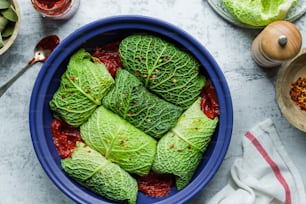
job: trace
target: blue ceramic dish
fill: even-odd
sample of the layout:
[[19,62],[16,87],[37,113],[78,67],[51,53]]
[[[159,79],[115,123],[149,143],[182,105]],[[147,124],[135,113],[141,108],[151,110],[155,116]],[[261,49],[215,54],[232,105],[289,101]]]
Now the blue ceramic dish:
[[173,187],[169,196],[161,198],[151,198],[139,192],[137,202],[143,204],[155,203],[154,204],[184,203],[193,197],[205,187],[216,173],[223,160],[228,148],[231,137],[233,122],[233,115],[231,98],[227,83],[222,72],[217,64],[210,54],[203,46],[187,33],[176,27],[160,20],[142,16],[117,16],[96,21],[84,26],[74,32],[61,42],[59,46],[55,49],[43,66],[36,80],[31,97],[29,118],[30,122],[30,128],[33,145],[37,156],[44,170],[57,187],[69,197],[77,203],[84,203],[107,204],[112,202],[101,197],[95,194],[81,186],[68,177],[61,168],[60,163],[60,158],[53,144],[50,126],[53,117],[49,107],[49,102],[59,86],[61,76],[65,70],[69,59],[72,54],[81,47],[90,50],[94,48],[98,45],[121,39],[125,36],[135,33],[147,33],[157,35],[168,40],[189,51],[198,59],[202,66],[202,70],[212,81],[216,89],[221,112],[218,127],[214,134],[211,142],[190,184],[182,190],[178,191]]

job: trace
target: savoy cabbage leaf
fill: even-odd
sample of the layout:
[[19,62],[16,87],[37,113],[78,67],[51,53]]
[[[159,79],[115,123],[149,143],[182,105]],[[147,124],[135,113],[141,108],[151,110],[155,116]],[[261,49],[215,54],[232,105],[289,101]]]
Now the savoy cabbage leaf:
[[137,184],[136,180],[123,170],[117,165],[107,160],[99,153],[92,149],[84,143],[77,142],[76,147],[73,151],[71,157],[61,160],[61,165],[64,171],[72,178],[82,185],[88,188],[94,192],[104,197],[118,202],[127,200],[129,204],[133,204],[137,202],[136,201],[138,190]]
[[87,121],[80,128],[80,132],[81,136],[87,145],[104,155],[106,159],[115,163],[128,172],[137,174],[142,176],[148,174],[151,168],[156,150],[157,141],[132,125],[111,111],[102,106],[99,106]]
[[114,82],[114,80],[109,73],[103,63],[94,62],[91,55],[82,48],[75,53],[71,57],[66,70],[62,76],[59,89],[57,90],[49,104],[52,111],[54,111],[56,117],[63,119],[67,123],[73,126],[79,126],[84,123],[101,103],[103,97],[110,89]]
[[123,64],[123,67],[136,76],[142,81],[146,88],[147,88],[167,101],[171,103],[179,106],[185,109],[189,107],[198,97],[205,83],[205,78],[199,74],[199,62],[190,54],[182,50],[170,43],[156,36],[138,34],[140,35],[131,35],[122,40],[119,47],[120,56]]
[[241,22],[249,25],[256,26],[265,26],[274,21],[279,20],[284,20],[287,15],[289,11],[292,7],[296,5],[297,0],[222,0],[226,9],[235,17]]
[[200,98],[198,98],[191,107],[184,112],[179,119],[175,127],[159,140],[157,147],[157,152],[152,167],[153,171],[161,173],[173,173],[176,177],[176,185],[179,190],[185,187],[190,181],[196,169],[202,158],[202,154],[206,149],[211,139],[211,137],[214,132],[218,122],[218,117],[212,120],[205,115],[200,108]]
[[175,126],[176,123],[183,110],[181,107],[172,104],[160,98],[148,91],[138,79],[127,71],[123,69],[119,69],[116,74],[115,85],[111,91],[103,98],[102,103],[105,107],[119,115],[126,120],[136,127],[143,131],[147,134],[156,138],[159,138],[168,131],[171,127]]

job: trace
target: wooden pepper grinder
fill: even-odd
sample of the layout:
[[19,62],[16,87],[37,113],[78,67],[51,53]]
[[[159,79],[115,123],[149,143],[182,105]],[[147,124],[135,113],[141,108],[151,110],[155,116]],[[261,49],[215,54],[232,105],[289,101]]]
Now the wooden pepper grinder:
[[293,24],[287,21],[275,21],[265,27],[263,31],[255,38],[252,44],[252,57],[255,62],[260,66],[266,68],[271,68],[279,66],[283,62],[287,60],[291,59],[297,55],[301,49],[302,43],[302,36],[298,28]]

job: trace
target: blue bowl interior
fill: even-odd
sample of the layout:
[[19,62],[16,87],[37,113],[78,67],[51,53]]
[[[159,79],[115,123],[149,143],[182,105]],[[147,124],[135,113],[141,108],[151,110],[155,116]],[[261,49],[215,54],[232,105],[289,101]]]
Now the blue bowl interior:
[[201,70],[207,77],[211,79],[216,89],[221,112],[218,126],[198,168],[192,180],[189,185],[180,191],[173,187],[169,196],[161,198],[151,198],[139,192],[137,203],[183,203],[190,199],[202,190],[212,178],[221,164],[228,148],[230,141],[232,130],[233,117],[231,96],[224,76],[217,64],[206,49],[198,42],[187,33],[172,25],[162,21],[142,16],[117,16],[96,21],[85,26],[74,32],[61,42],[59,46],[55,49],[43,66],[38,76],[34,86],[31,98],[29,120],[30,118],[30,128],[33,145],[37,156],[42,166],[47,174],[57,187],[73,200],[79,203],[112,203],[112,202],[97,195],[81,186],[68,177],[62,170],[60,164],[60,158],[53,144],[50,125],[53,117],[48,104],[59,85],[61,76],[64,72],[70,57],[75,51],[82,47],[89,51],[93,50],[97,46],[112,42],[119,40],[128,35],[136,33],[146,33],[160,36],[165,39],[188,51],[198,59],[202,66]]

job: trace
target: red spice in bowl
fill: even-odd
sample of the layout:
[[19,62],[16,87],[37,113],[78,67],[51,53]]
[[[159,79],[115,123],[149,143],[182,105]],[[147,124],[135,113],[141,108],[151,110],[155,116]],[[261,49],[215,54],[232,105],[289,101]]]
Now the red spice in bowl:
[[295,103],[298,106],[303,110],[306,110],[306,77],[302,78],[303,77],[299,77],[296,82],[292,83],[289,95],[290,93],[291,98]]

